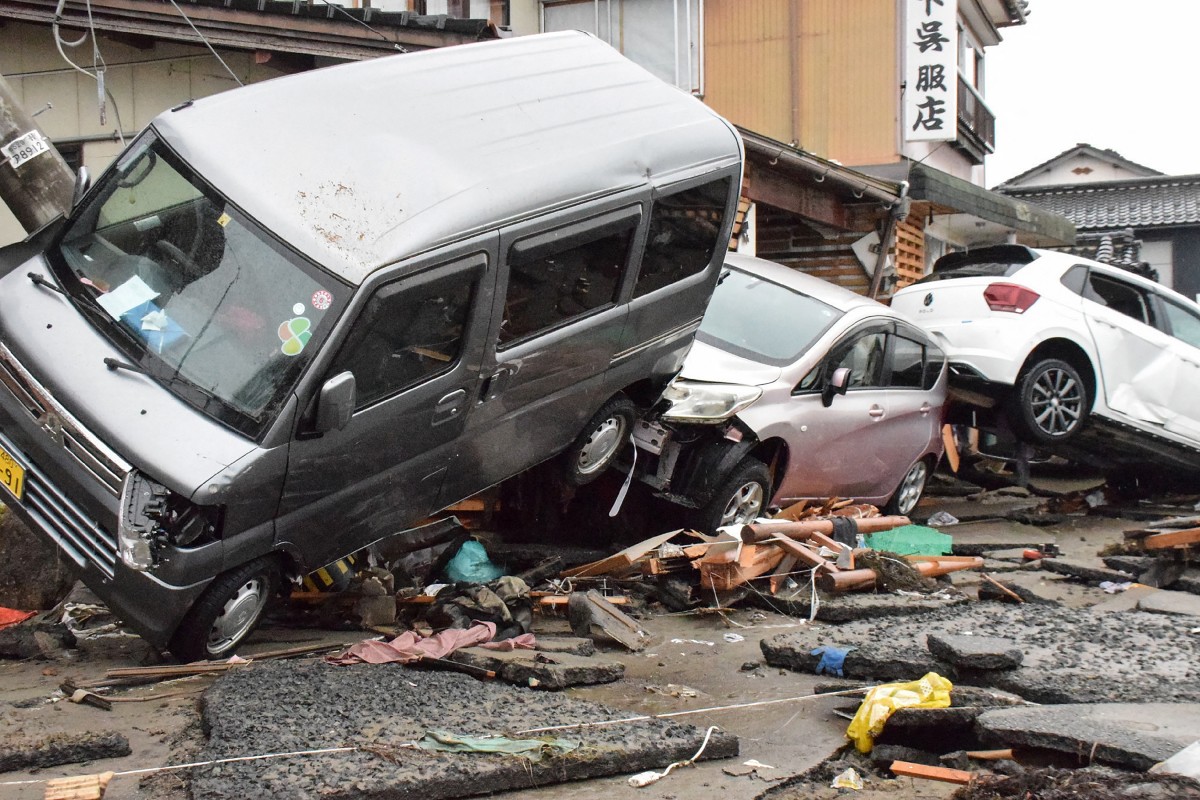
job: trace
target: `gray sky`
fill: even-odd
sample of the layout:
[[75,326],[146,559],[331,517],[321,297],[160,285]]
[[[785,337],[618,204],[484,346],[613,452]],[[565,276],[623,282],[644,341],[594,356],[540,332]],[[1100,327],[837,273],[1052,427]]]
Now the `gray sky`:
[[1196,85],[1200,77],[1194,67],[1200,60],[1200,1],[1182,0],[1031,0],[1027,25],[1002,30],[1004,41],[987,51],[985,96],[997,118],[996,153],[987,158],[987,186],[992,187],[1082,142],[1118,152],[1125,158],[1169,174],[1200,174],[1200,106]]

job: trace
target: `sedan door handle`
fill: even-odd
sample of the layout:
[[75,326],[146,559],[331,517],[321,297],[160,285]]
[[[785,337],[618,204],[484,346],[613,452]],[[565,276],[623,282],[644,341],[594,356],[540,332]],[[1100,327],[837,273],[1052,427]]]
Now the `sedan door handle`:
[[922,416],[927,416],[933,407],[927,403],[923,403],[919,410]]
[[876,418],[882,418],[885,414],[885,410],[881,407],[877,405],[873,405],[868,412],[869,416]]

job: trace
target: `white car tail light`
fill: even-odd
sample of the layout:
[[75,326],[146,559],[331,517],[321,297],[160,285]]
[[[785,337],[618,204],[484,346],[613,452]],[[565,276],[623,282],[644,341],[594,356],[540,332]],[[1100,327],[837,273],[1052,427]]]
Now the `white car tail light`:
[[992,283],[984,291],[984,298],[991,311],[1006,311],[1020,314],[1027,310],[1039,298],[1039,294],[1025,287],[1008,283]]

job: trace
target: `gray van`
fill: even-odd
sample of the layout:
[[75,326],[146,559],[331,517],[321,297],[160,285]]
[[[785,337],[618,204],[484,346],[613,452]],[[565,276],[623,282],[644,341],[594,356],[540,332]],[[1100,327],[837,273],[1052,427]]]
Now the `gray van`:
[[270,594],[296,577],[404,529],[454,502],[555,456],[570,481],[583,485],[602,471],[629,436],[636,410],[650,406],[682,363],[717,279],[740,189],[743,148],[733,128],[699,101],[663,83],[590,36],[565,32],[390,57],[284,77],[186,104],[158,116],[80,200],[68,218],[0,252],[0,498],[78,564],[88,585],[141,635],[186,660],[227,656],[258,623]]

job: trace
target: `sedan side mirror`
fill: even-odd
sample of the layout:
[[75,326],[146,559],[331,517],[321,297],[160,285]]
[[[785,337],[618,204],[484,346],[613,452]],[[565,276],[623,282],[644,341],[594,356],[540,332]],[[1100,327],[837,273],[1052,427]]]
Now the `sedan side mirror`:
[[845,395],[850,381],[851,370],[846,367],[841,367],[834,370],[832,375],[822,391],[822,401],[824,406],[829,407],[832,403],[834,395]]
[[328,379],[321,387],[319,392],[313,433],[319,434],[344,429],[351,419],[356,403],[356,381],[352,372],[346,371]]

